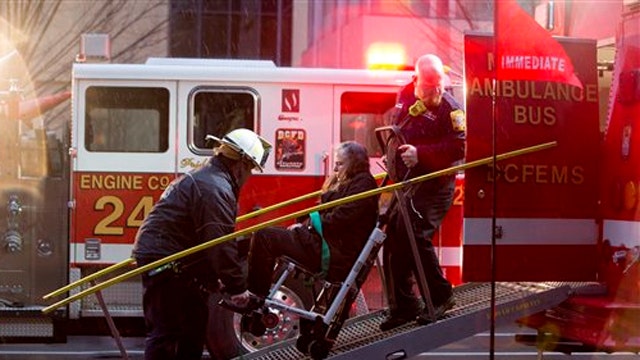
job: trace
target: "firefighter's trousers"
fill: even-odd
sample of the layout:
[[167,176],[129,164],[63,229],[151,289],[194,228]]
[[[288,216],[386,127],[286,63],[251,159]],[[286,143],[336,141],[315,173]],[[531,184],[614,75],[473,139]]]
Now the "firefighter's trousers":
[[[455,177],[440,178],[418,184],[418,188],[412,190],[410,195],[405,201],[412,225],[418,249],[432,301],[435,307],[443,304],[452,294],[452,285],[444,276],[432,243],[432,238],[452,204],[455,185]],[[390,301],[389,305],[392,314],[400,316],[415,312],[420,305],[414,291],[415,280],[413,276],[415,269],[415,263],[405,225],[401,213],[398,209],[390,209],[386,231],[387,237],[385,242],[383,258]],[[394,206],[399,206],[397,200]]]

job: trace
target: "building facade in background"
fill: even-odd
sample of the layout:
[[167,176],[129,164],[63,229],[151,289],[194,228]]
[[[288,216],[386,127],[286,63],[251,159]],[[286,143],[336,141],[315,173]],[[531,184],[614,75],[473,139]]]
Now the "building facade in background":
[[[370,51],[376,50],[385,56],[394,53],[409,67],[419,55],[429,52],[438,54],[453,71],[453,81],[462,79],[462,52],[463,34],[468,31],[491,32],[493,24],[493,0],[445,0],[429,1],[407,0],[150,0],[131,1],[123,0],[87,1],[65,0],[0,1],[0,91],[8,90],[10,80],[19,87],[24,98],[34,98],[69,90],[71,65],[79,51],[80,36],[86,33],[108,34],[111,42],[109,60],[114,63],[140,63],[151,57],[189,57],[272,60],[279,66],[329,67],[334,68],[367,68]],[[553,23],[552,34],[562,36],[594,38],[601,42],[605,61],[614,58],[611,52],[606,53],[607,44],[612,45],[616,24],[622,10],[622,0],[600,1],[585,1],[520,0],[520,4],[541,23]],[[65,131],[70,108],[60,105],[45,115],[43,123],[48,130],[60,133]]]
[[232,59],[254,59],[271,60],[280,66],[291,66],[292,14],[293,0],[222,0],[214,1],[196,0],[192,1],[170,0],[168,56],[175,57],[217,58]]
[[462,45],[462,33],[467,30],[482,31],[491,31],[493,15],[493,1],[479,0],[404,1],[322,1],[305,3],[308,20],[306,46],[300,57],[299,65],[319,67],[367,68],[367,55],[377,47],[382,50],[391,48],[397,51],[404,51],[405,65],[412,65],[416,58],[427,52],[436,53],[448,64],[455,64],[454,68],[461,73]]

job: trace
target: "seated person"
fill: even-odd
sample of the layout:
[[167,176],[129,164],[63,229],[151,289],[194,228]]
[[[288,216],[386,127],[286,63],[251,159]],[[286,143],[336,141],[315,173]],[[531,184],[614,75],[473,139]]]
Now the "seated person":
[[[266,297],[272,283],[276,259],[281,256],[287,256],[311,272],[320,273],[322,269],[322,238],[308,220],[305,224],[298,223],[286,228],[272,227],[259,230],[253,235],[248,262],[248,289],[260,298]],[[378,195],[336,206],[319,212],[322,232],[330,251],[330,263],[327,276],[328,281],[339,281],[344,279],[353,265],[377,222],[378,208]],[[336,148],[334,174],[328,178],[322,188],[321,201],[323,203],[377,188],[377,184],[369,170],[369,161],[366,148],[359,143],[348,141],[341,144]]]

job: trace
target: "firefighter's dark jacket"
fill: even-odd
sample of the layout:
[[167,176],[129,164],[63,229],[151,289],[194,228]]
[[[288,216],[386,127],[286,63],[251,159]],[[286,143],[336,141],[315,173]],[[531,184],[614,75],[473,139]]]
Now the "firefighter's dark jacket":
[[[464,119],[456,121],[452,114],[457,110],[464,116],[462,109],[452,95],[445,91],[440,106],[436,109],[428,109],[426,113],[414,117],[409,115],[409,108],[415,103],[416,99],[413,93],[413,85],[409,84],[400,92],[396,106],[398,112],[394,118],[394,125],[401,126],[401,132],[407,143],[416,146],[418,157],[418,164],[411,170],[409,178],[425,174],[452,166],[464,158],[466,138]],[[402,180],[407,171],[406,167],[400,157],[400,153],[394,151],[395,174],[400,178],[395,180]]]
[[[166,189],[140,228],[136,237],[133,253],[138,262],[148,263],[205,242],[234,232],[237,210],[237,200],[239,188],[228,168],[220,158],[212,157],[204,166],[177,179]],[[187,276],[194,276],[201,282],[207,282],[211,285],[217,284],[217,279],[221,280],[225,287],[225,291],[231,294],[237,294],[246,290],[246,281],[235,241],[227,241],[190,256],[181,262],[186,268]]]
[[[343,273],[351,268],[376,224],[378,211],[378,196],[373,196],[340,205],[320,212],[323,234],[330,248],[331,258],[330,273]],[[326,191],[321,196],[321,202],[325,203],[369,190],[375,189],[377,185],[375,180],[368,170],[355,175],[346,183],[333,190]]]

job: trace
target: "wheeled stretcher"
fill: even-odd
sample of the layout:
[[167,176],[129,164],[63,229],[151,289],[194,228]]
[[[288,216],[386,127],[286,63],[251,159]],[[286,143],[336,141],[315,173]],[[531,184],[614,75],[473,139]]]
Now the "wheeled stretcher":
[[[361,252],[343,282],[331,282],[304,268],[291,259],[284,257],[278,259],[277,279],[271,287],[262,307],[242,317],[242,328],[256,336],[262,335],[268,328],[272,328],[278,325],[279,318],[274,311],[290,312],[299,316],[300,331],[296,343],[296,348],[305,355],[309,355],[314,359],[323,359],[327,357],[345,321],[349,316],[350,310],[377,257],[386,236],[378,224],[371,233]],[[281,287],[288,278],[293,276],[301,276],[306,280],[320,283],[320,290],[314,300],[313,306],[308,310],[290,305],[275,297]]]
[[[379,220],[369,237],[358,257],[343,281],[339,282],[327,281],[308,271],[291,259],[284,257],[279,259],[279,268],[276,274],[280,274],[272,286],[261,308],[249,314],[243,315],[241,327],[256,336],[264,334],[267,328],[273,328],[278,325],[279,317],[274,311],[282,311],[294,313],[299,316],[300,331],[296,343],[296,348],[305,355],[309,355],[314,359],[323,359],[327,357],[344,323],[349,316],[351,307],[377,258],[386,236],[383,230],[384,224]],[[321,283],[318,295],[314,297],[314,303],[310,310],[303,309],[289,305],[275,297],[281,287],[290,276],[303,276],[307,279]],[[376,129],[376,135],[381,148],[385,151],[391,137],[397,137],[404,143],[402,135],[397,127],[390,126]],[[405,226],[410,227],[408,214],[402,213],[406,220]],[[394,192],[395,197],[400,197],[399,201],[403,201],[402,195],[398,192]],[[427,288],[426,300],[430,302]],[[382,274],[383,287],[386,280]],[[384,178],[383,187],[388,179]],[[414,255],[418,255],[416,249]],[[432,314],[433,305],[430,309]]]
[[[343,282],[321,280],[321,289],[315,298],[313,306],[308,310],[294,307],[274,297],[290,275],[302,275],[310,279],[318,279],[317,275],[309,272],[290,259],[280,259],[280,275],[270,290],[269,294],[264,300],[263,306],[258,310],[243,316],[241,327],[256,336],[264,334],[267,328],[278,326],[279,318],[271,309],[294,313],[299,316],[300,331],[296,343],[297,350],[316,359],[323,359],[327,357],[344,323],[348,319],[351,308],[376,259],[386,237],[383,230],[384,224],[379,220],[358,257]],[[387,210],[397,209],[403,219],[415,264],[422,264],[406,203],[408,194],[399,190],[394,190],[392,203]],[[406,143],[400,128],[406,124],[409,114],[398,125],[384,126],[376,129],[376,138],[383,152],[387,154],[387,149],[393,142],[397,145]],[[424,270],[421,266],[416,266],[416,281],[424,302],[427,316],[426,321],[436,321],[436,313],[433,305]],[[401,182],[406,182],[411,169],[407,169]],[[395,154],[392,152],[390,168],[394,169]],[[381,275],[383,286],[386,288],[385,275]],[[383,188],[389,178],[388,175],[382,182]],[[394,302],[393,298],[387,300],[391,306]]]

